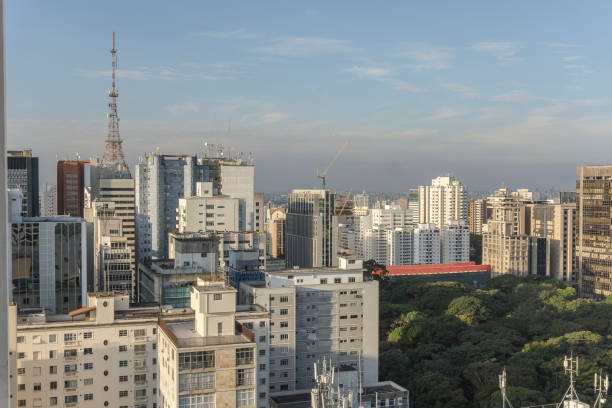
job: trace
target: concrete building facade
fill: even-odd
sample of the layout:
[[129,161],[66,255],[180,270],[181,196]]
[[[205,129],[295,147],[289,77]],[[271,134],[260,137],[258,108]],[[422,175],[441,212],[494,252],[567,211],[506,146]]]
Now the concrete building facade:
[[56,185],[51,185],[45,184],[39,191],[39,213],[41,217],[53,217],[57,215],[56,190]]
[[282,207],[269,207],[266,212],[266,224],[267,246],[267,253],[273,258],[284,258],[285,254],[285,239],[286,217],[286,208]]
[[468,222],[468,205],[466,197],[467,190],[463,184],[450,174],[433,179],[431,186],[419,186],[419,223],[435,224],[439,228],[453,220],[463,220]]
[[478,199],[469,201],[469,230],[471,234],[482,235],[482,226],[487,223],[487,203],[485,199]]
[[470,237],[469,227],[464,220],[456,220],[444,225],[441,231],[441,259],[442,263],[461,263],[469,261]]
[[67,161],[61,160],[57,162],[56,170],[57,200],[57,213],[61,215],[66,215],[84,217],[84,198],[85,176],[85,162],[77,160],[75,161]]

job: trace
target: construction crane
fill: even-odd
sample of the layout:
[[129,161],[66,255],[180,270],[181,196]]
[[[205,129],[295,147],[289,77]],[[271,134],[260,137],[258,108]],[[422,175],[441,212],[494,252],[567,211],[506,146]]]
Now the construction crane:
[[350,141],[346,141],[341,147],[338,151],[325,170],[321,173],[320,173],[318,168],[317,171],[316,177],[322,180],[322,189],[325,190],[326,188],[326,176],[331,167],[341,154],[348,145]]

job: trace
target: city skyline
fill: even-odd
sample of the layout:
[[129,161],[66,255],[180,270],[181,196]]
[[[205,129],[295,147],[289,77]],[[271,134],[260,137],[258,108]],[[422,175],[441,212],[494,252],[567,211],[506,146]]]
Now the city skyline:
[[451,171],[473,191],[492,190],[502,184],[514,187],[572,189],[576,165],[605,163],[612,122],[608,114],[610,87],[604,79],[610,59],[599,51],[610,29],[596,7],[586,10],[566,1],[565,7],[552,8],[525,2],[514,5],[475,6],[447,3],[442,7],[396,3],[392,9],[352,3],[295,5],[275,2],[261,8],[251,4],[223,5],[192,3],[179,8],[154,1],[144,11],[141,3],[64,6],[31,1],[7,3],[7,69],[8,145],[10,149],[31,147],[41,162],[41,183],[53,182],[55,160],[102,155],[106,133],[107,94],[110,87],[110,32],[117,31],[119,111],[127,161],[132,170],[139,156],[157,149],[167,154],[202,154],[204,141],[223,143],[238,151],[252,151],[257,165],[256,190],[270,192],[287,192],[294,188],[318,187],[315,168],[325,168],[345,139],[351,143],[329,173],[330,188],[342,190],[404,191]]

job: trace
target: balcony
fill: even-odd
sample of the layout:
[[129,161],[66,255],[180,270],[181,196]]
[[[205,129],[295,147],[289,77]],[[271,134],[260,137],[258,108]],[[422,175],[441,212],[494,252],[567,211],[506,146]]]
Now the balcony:
[[146,402],[147,400],[147,396],[145,395],[140,396],[136,395],[134,398],[135,401],[138,402]]
[[77,375],[79,373],[76,371],[67,371],[69,372],[64,372],[64,376],[67,377],[73,377]]
[[75,361],[79,358],[78,357],[77,355],[72,355],[66,356],[65,354],[64,359],[66,361]]
[[146,386],[147,384],[147,380],[137,380],[136,382],[135,380],[135,385],[138,386]]
[[143,366],[136,366],[134,367],[134,371],[140,372],[145,371],[147,370],[147,366],[145,365],[141,365]]

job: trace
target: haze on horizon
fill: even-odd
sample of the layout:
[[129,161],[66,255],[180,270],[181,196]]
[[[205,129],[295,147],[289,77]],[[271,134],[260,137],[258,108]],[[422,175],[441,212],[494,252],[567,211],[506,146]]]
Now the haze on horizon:
[[591,2],[588,8],[574,2],[463,3],[450,1],[430,2],[332,2],[214,2],[187,1],[177,4],[157,1],[53,2],[38,0],[8,0],[6,6],[6,32],[8,149],[32,148],[41,161],[41,182],[55,183],[55,160],[73,158],[77,151],[83,159],[103,152],[107,124],[111,31],[117,31],[119,111],[124,150],[131,168],[140,156],[157,148],[167,154],[202,154],[204,141],[222,143],[236,151],[253,152],[256,168],[256,187],[258,191],[275,192],[319,186],[314,169],[325,167],[345,140],[351,143],[329,173],[329,187],[338,190],[404,191],[451,171],[472,191],[491,190],[503,183],[511,187],[574,189],[576,165],[610,163],[612,146],[611,83],[608,78],[612,62],[606,46],[612,30],[608,20],[612,9],[608,2]]

